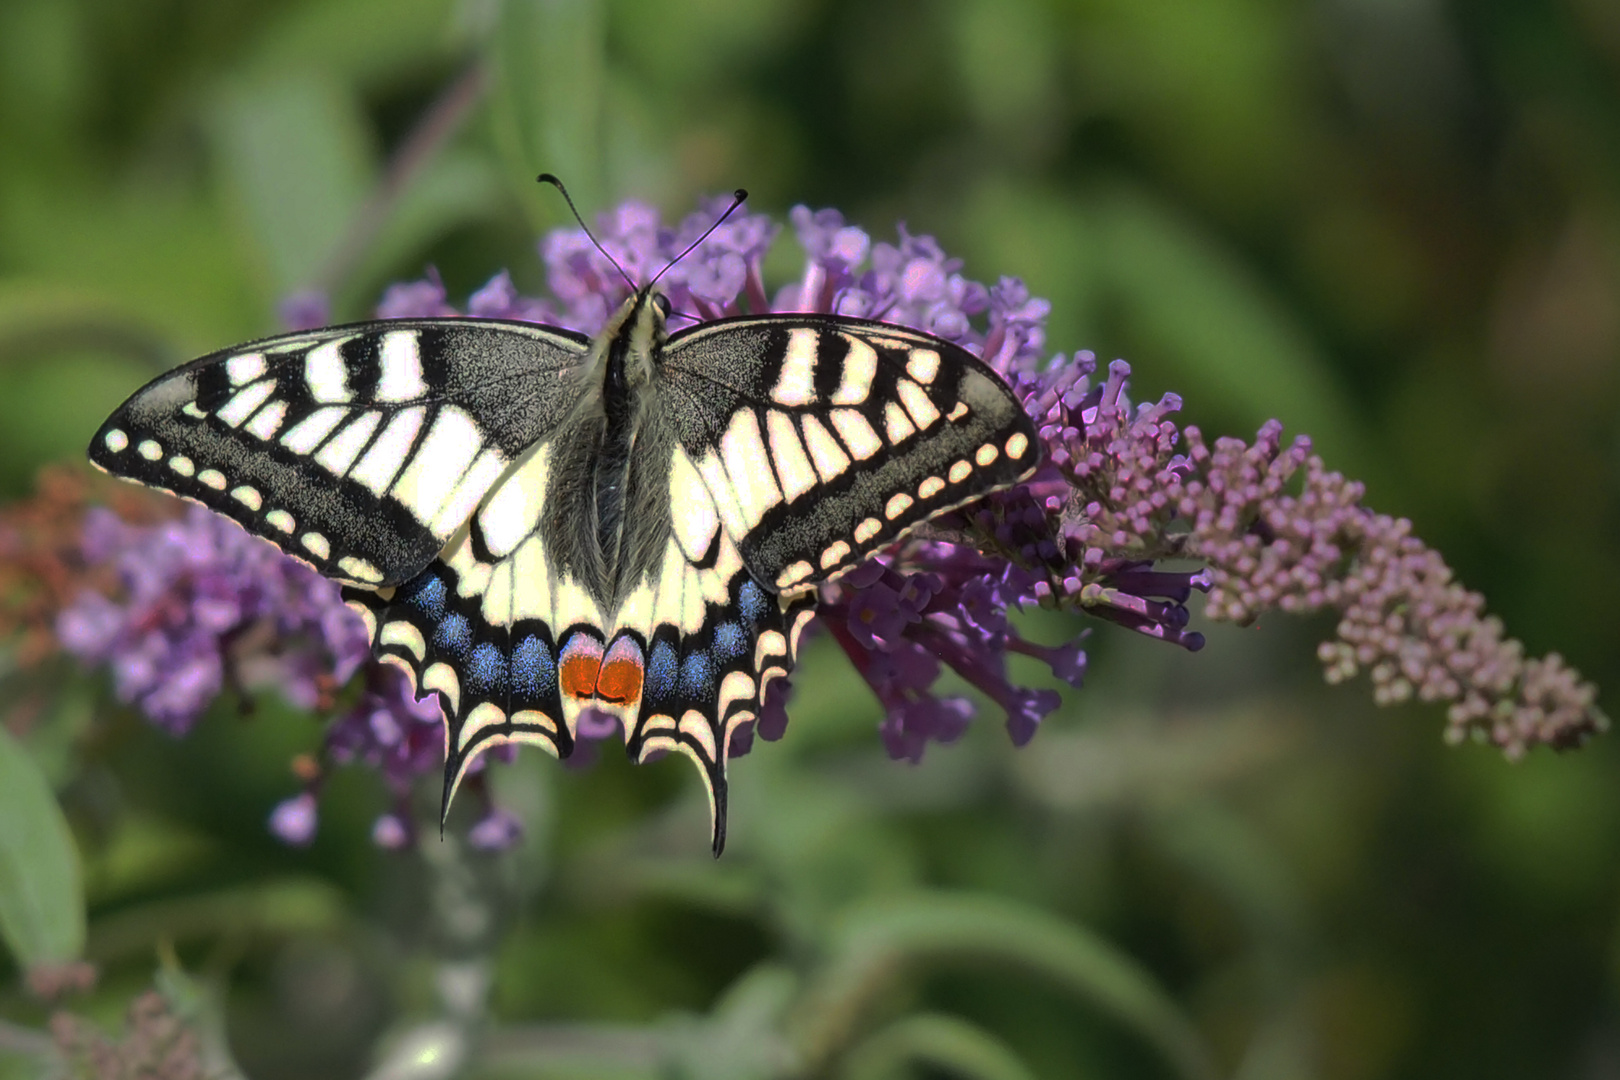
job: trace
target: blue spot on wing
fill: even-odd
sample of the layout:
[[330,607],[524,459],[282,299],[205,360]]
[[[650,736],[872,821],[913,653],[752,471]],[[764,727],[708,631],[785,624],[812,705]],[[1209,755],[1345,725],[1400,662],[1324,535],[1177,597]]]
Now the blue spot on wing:
[[712,708],[712,702],[706,701],[713,695],[713,680],[712,667],[708,654],[700,652],[687,655],[682,662],[680,672],[680,691],[689,699],[707,704]]
[[764,591],[750,578],[745,577],[739,589],[738,598],[739,607],[750,623],[757,624],[762,621],[768,611],[769,601]]
[[471,629],[469,620],[463,615],[453,613],[446,616],[440,621],[433,634],[433,643],[445,652],[458,659],[464,656],[471,646]]
[[507,675],[507,662],[499,647],[489,642],[483,642],[473,648],[464,665],[467,689],[473,694],[486,697],[505,686]]
[[649,702],[663,702],[671,696],[675,688],[680,667],[675,648],[669,641],[661,639],[654,642],[645,669],[644,699]]
[[513,651],[511,659],[511,671],[514,691],[519,695],[532,699],[543,699],[555,693],[557,684],[555,662],[546,643],[539,636],[531,634],[525,637]]
[[716,660],[723,665],[743,655],[748,649],[748,638],[741,625],[733,621],[716,624],[713,633],[713,650]]
[[430,568],[405,587],[406,594],[399,598],[416,609],[429,624],[437,623],[443,618],[446,610],[447,584],[434,568]]

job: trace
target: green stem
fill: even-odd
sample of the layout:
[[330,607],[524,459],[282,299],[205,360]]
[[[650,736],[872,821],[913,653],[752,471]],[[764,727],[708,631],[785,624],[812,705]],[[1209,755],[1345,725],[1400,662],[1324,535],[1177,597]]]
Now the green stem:
[[9,1054],[22,1056],[43,1057],[53,1054],[56,1048],[54,1041],[46,1032],[0,1020],[0,1054]]
[[811,1075],[821,1074],[847,1047],[893,982],[907,971],[944,964],[989,963],[1016,968],[1041,977],[1115,1019],[1147,1042],[1184,1080],[1213,1080],[1218,1075],[1203,1041],[1175,1003],[1135,961],[1098,936],[1041,911],[993,897],[936,893],[881,901],[852,911],[842,922],[829,955],[800,1008],[794,1038]]
[[460,128],[485,93],[489,82],[485,66],[481,62],[473,64],[437,98],[391,157],[380,182],[355,215],[340,245],[317,277],[314,287],[329,295],[334,293],[350,276],[365,256],[411,180],[429,163]]
[[1036,1080],[1036,1075],[1004,1042],[979,1027],[957,1017],[926,1013],[910,1016],[887,1027],[852,1050],[843,1073],[845,1080],[880,1080],[897,1075],[908,1075],[900,1071],[909,1063],[923,1064],[966,1080]]
[[585,1073],[656,1072],[672,1054],[667,1034],[657,1028],[604,1024],[535,1024],[506,1026],[490,1031],[481,1041],[477,1057],[478,1069],[498,1075],[531,1076],[537,1073]]

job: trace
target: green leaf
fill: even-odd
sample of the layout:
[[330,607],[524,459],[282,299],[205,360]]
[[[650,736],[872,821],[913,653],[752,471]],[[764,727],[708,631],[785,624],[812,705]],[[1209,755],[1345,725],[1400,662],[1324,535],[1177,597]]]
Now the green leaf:
[[1178,0],[1093,0],[1083,5],[1066,5],[1077,19],[1063,39],[1073,51],[1069,69],[1076,81],[1071,97],[1119,121],[1135,144],[1202,196],[1240,207],[1273,208],[1272,201],[1316,174],[1302,166],[1317,144],[1305,127],[1311,122],[1311,95],[1297,91],[1303,52],[1289,30],[1296,24],[1284,7],[1259,0],[1231,0],[1218,4],[1187,4]]
[[977,280],[992,281],[1004,273],[1021,277],[1036,295],[1054,300],[1047,326],[1047,350],[1068,353],[1088,347],[1103,351],[1099,313],[1104,270],[1093,215],[1069,192],[1051,189],[1034,180],[991,177],[978,182],[967,200],[959,222],[964,242],[971,254],[966,272]]
[[[9,186],[0,200],[0,225],[12,288],[57,291],[67,303],[84,304],[92,318],[91,331],[106,324],[109,316],[148,327],[176,346],[167,364],[262,324],[266,311],[262,293],[262,269],[252,273],[238,223],[222,210],[218,196],[177,185],[92,183],[93,178],[76,173]],[[119,326],[114,343],[128,334]]]
[[[1030,0],[1001,0],[997,4],[961,3],[948,7],[956,73],[961,80],[960,91],[978,121],[992,137],[1025,140],[1042,135],[1061,101],[1059,51],[1066,42],[1053,24],[1048,5]],[[1017,64],[1007,64],[1007,57],[1018,57]]]
[[149,952],[155,941],[190,941],[207,937],[266,938],[331,933],[342,927],[348,917],[342,895],[330,885],[314,879],[288,878],[185,896],[171,896],[127,908],[97,920],[90,942],[90,954],[99,962],[106,963]]
[[320,71],[352,83],[370,86],[394,84],[424,65],[443,62],[462,43],[456,25],[458,4],[453,0],[324,0],[320,3],[291,5],[278,9],[252,42],[253,55],[245,62],[254,71],[267,73],[290,68]]
[[63,348],[90,348],[143,359],[156,368],[166,368],[176,358],[157,327],[133,304],[122,303],[111,295],[33,277],[16,277],[0,284],[0,364]]
[[1232,418],[1253,427],[1273,417],[1283,420],[1290,433],[1306,432],[1324,454],[1342,468],[1365,460],[1357,422],[1347,403],[1349,395],[1339,384],[1315,344],[1279,300],[1232,253],[1179,216],[1138,191],[1121,190],[1099,197],[1095,216],[1101,272],[1141,355],[1130,357],[1140,372],[1152,371],[1156,384],[1170,383],[1197,413]]
[[[492,209],[505,205],[507,188],[496,175],[489,157],[450,149],[424,165],[412,175],[354,265],[335,282],[334,310],[368,318],[384,284],[403,267],[411,274],[421,271],[420,252],[457,227],[491,217]],[[451,302],[460,303],[466,298],[456,295]],[[490,267],[489,276],[493,277],[497,267]]]
[[901,1020],[884,1029],[853,1051],[844,1074],[850,1080],[884,1080],[890,1076],[909,1075],[900,1071],[909,1062],[926,1065],[966,1080],[1036,1080],[1036,1074],[1002,1041],[981,1028],[960,1018],[933,1014],[918,1014]]
[[67,962],[78,958],[84,946],[86,918],[77,852],[68,824],[41,770],[22,747],[0,727],[0,936],[22,967]]
[[[533,194],[527,204],[539,207],[539,191],[530,181],[539,172],[553,172],[567,183],[578,205],[587,209],[606,205],[600,148],[605,70],[606,19],[599,0],[509,0],[503,5],[501,20],[494,37],[496,88],[493,98],[503,149]],[[548,212],[538,220],[552,220],[555,215]]]
[[764,963],[750,970],[729,987],[708,1016],[697,1022],[678,1021],[672,1027],[670,1040],[673,1075],[700,1080],[769,1080],[783,1075],[791,1067],[792,1055],[780,1032],[780,1019],[789,1009],[798,986],[796,977],[784,967]]
[[1316,1080],[1323,1075],[1320,1050],[1320,1034],[1313,1023],[1308,993],[1299,992],[1282,999],[1283,1003],[1275,1013],[1260,1018],[1232,1080]]
[[1151,1045],[1178,1075],[1192,1080],[1208,1080],[1216,1075],[1206,1046],[1176,1004],[1139,964],[1097,935],[1037,909],[989,896],[934,893],[890,898],[865,904],[848,912],[835,932],[825,965],[799,1013],[798,1044],[809,1062],[826,1062],[839,1054],[896,974],[907,969],[950,963],[998,963],[1040,976],[1117,1020]]
[[55,1041],[48,1032],[9,1022],[0,1019],[0,1080],[36,1080],[41,1074],[39,1058],[54,1060],[57,1048]]
[[248,81],[226,93],[214,114],[212,132],[224,175],[270,271],[270,295],[277,296],[314,284],[344,238],[371,185],[374,168],[374,149],[352,90],[309,69]]
[[[38,468],[49,460],[82,457],[85,438],[130,389],[180,358],[157,326],[134,306],[105,291],[59,285],[33,276],[0,283],[0,368],[7,392],[0,396],[0,491],[26,492]],[[57,705],[65,707],[68,699],[59,697]]]
[[207,1076],[213,1080],[247,1080],[232,1056],[227,1038],[223,986],[216,980],[194,978],[183,970],[171,952],[155,974],[155,983],[173,1014],[191,1028],[198,1038],[199,1054]]
[[611,1078],[615,1080],[669,1080],[670,1033],[668,1029],[625,1024],[587,1023],[509,1024],[494,1025],[478,1042],[475,1075],[486,1078],[576,1077]]
[[1308,908],[1286,860],[1260,831],[1217,799],[1191,799],[1185,804],[1149,815],[1151,833],[1160,848],[1211,887],[1247,926],[1264,976],[1282,983],[1276,987],[1279,994],[1295,989],[1292,979],[1309,940]]

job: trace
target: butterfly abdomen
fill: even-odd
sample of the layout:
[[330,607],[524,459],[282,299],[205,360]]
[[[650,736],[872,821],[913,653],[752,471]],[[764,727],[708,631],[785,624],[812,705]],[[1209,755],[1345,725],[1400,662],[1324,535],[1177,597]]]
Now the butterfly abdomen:
[[628,370],[630,341],[616,337],[606,358],[601,401],[603,422],[594,465],[594,513],[598,547],[604,567],[604,586],[614,590],[621,579],[621,567],[627,519],[627,499],[630,495],[632,456],[646,412],[641,397],[641,387],[632,389]]

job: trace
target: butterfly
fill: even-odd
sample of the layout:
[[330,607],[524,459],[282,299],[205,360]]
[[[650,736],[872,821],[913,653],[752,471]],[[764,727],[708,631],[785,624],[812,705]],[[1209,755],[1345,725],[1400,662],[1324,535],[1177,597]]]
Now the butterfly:
[[403,668],[417,694],[437,693],[445,722],[444,815],[476,755],[501,743],[529,744],[568,758],[587,708],[619,720],[633,761],[672,751],[694,760],[706,783],[716,856],[725,844],[728,752],[734,733],[760,713],[769,683],[792,670],[800,637],[814,613],[815,590],[936,515],[1026,479],[1041,457],[1034,425],[1009,387],[975,355],[944,339],[882,322],[824,314],[746,314],[669,331],[670,302],[653,282],[635,289],[596,336],[525,322],[452,317],[371,321],[270,337],[206,355],[154,379],[119,407],[93,437],[88,456],[99,469],[204,504],[343,585],[344,599],[367,624],[376,657]]

